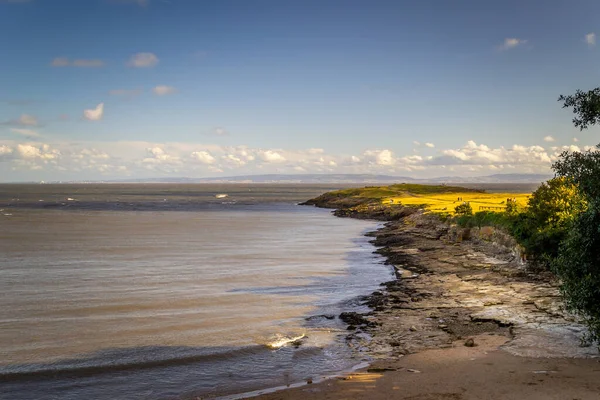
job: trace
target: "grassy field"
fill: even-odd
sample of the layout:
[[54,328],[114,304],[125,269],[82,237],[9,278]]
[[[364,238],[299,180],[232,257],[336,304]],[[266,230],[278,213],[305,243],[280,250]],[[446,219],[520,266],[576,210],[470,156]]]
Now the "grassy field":
[[474,212],[487,210],[500,212],[505,210],[507,199],[514,199],[520,208],[526,206],[530,194],[522,193],[490,193],[464,192],[456,191],[458,192],[444,193],[418,194],[411,192],[407,192],[399,196],[392,196],[381,199],[383,204],[396,204],[400,203],[409,206],[422,206],[426,209],[433,212],[446,212],[454,215],[454,208],[463,202],[469,202]]
[[387,205],[400,204],[408,206],[420,206],[431,212],[454,214],[454,208],[464,202],[469,202],[474,212],[483,211],[489,211],[502,212],[506,209],[507,199],[514,199],[520,208],[526,206],[531,193],[511,191],[511,187],[505,187],[503,192],[500,186],[498,192],[489,193],[483,190],[455,186],[411,184],[404,183],[386,186],[372,186],[334,191],[326,193],[308,202],[308,204],[314,204],[331,208],[346,208],[366,205],[381,204]]

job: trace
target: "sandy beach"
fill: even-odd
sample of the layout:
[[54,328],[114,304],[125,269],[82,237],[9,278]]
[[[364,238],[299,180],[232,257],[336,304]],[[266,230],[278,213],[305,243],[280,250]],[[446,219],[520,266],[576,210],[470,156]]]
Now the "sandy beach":
[[576,400],[595,400],[600,398],[600,364],[597,359],[535,358],[514,356],[498,348],[508,339],[495,335],[480,335],[473,338],[478,346],[469,348],[464,346],[462,341],[457,341],[452,348],[429,350],[388,361],[377,361],[367,369],[344,377],[259,396],[261,400],[332,399],[400,399],[423,400],[478,400],[487,399],[520,400],[524,399],[541,400]]
[[[511,238],[500,232],[474,228],[467,232],[441,223],[435,218],[419,212],[409,212],[400,219],[387,223],[385,227],[371,234],[379,250],[395,268],[397,279],[383,284],[381,289],[364,300],[374,310],[370,313],[343,316],[350,327],[345,341],[360,354],[368,355],[372,360],[370,366],[346,376],[320,381],[318,375],[308,380],[318,382],[259,396],[260,399],[409,399],[418,400],[458,399],[600,399],[600,361],[597,347],[583,341],[586,330],[579,320],[564,309],[556,282],[550,275],[531,272]],[[351,217],[382,217],[367,211]]]

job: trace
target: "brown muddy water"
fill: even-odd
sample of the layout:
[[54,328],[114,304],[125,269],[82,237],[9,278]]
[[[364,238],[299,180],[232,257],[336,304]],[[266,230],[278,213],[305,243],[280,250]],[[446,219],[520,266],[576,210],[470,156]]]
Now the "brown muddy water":
[[[376,290],[380,282],[393,278],[363,234],[378,227],[374,222],[335,218],[328,211],[295,204],[336,187],[329,185],[220,185],[106,184],[102,185],[0,185],[0,399],[182,399],[231,394],[292,383],[348,369],[361,361],[344,343],[345,327],[335,316],[344,311],[361,309],[359,297]],[[302,337],[299,348],[289,342]]]

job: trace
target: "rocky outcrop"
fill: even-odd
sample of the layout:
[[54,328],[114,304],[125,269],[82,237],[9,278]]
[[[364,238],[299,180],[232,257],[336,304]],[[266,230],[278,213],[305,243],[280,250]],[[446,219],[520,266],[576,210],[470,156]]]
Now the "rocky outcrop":
[[[598,357],[598,348],[582,346],[585,327],[564,309],[556,283],[551,276],[530,272],[520,255],[518,245],[509,235],[488,227],[466,230],[445,223],[438,217],[413,208],[387,223],[383,228],[370,234],[379,252],[395,270],[397,279],[383,284],[382,289],[367,297],[364,301],[374,312],[360,316],[360,321],[349,318],[346,322],[354,329],[348,336],[348,344],[376,358],[390,358],[430,348],[450,346],[455,340],[468,340],[470,336],[485,333],[504,335],[512,339],[502,348],[516,355],[540,357]],[[360,206],[354,206],[354,212],[343,211],[343,216],[362,217],[386,215],[380,209],[374,214],[369,211],[361,215]],[[367,210],[378,209],[369,204],[363,207]]]

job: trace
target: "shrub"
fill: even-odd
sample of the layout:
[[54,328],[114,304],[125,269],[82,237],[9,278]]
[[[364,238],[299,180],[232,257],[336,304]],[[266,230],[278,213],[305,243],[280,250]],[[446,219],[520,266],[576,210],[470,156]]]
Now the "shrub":
[[460,216],[469,216],[473,214],[473,211],[471,205],[467,202],[463,202],[463,203],[455,207],[455,213]]

